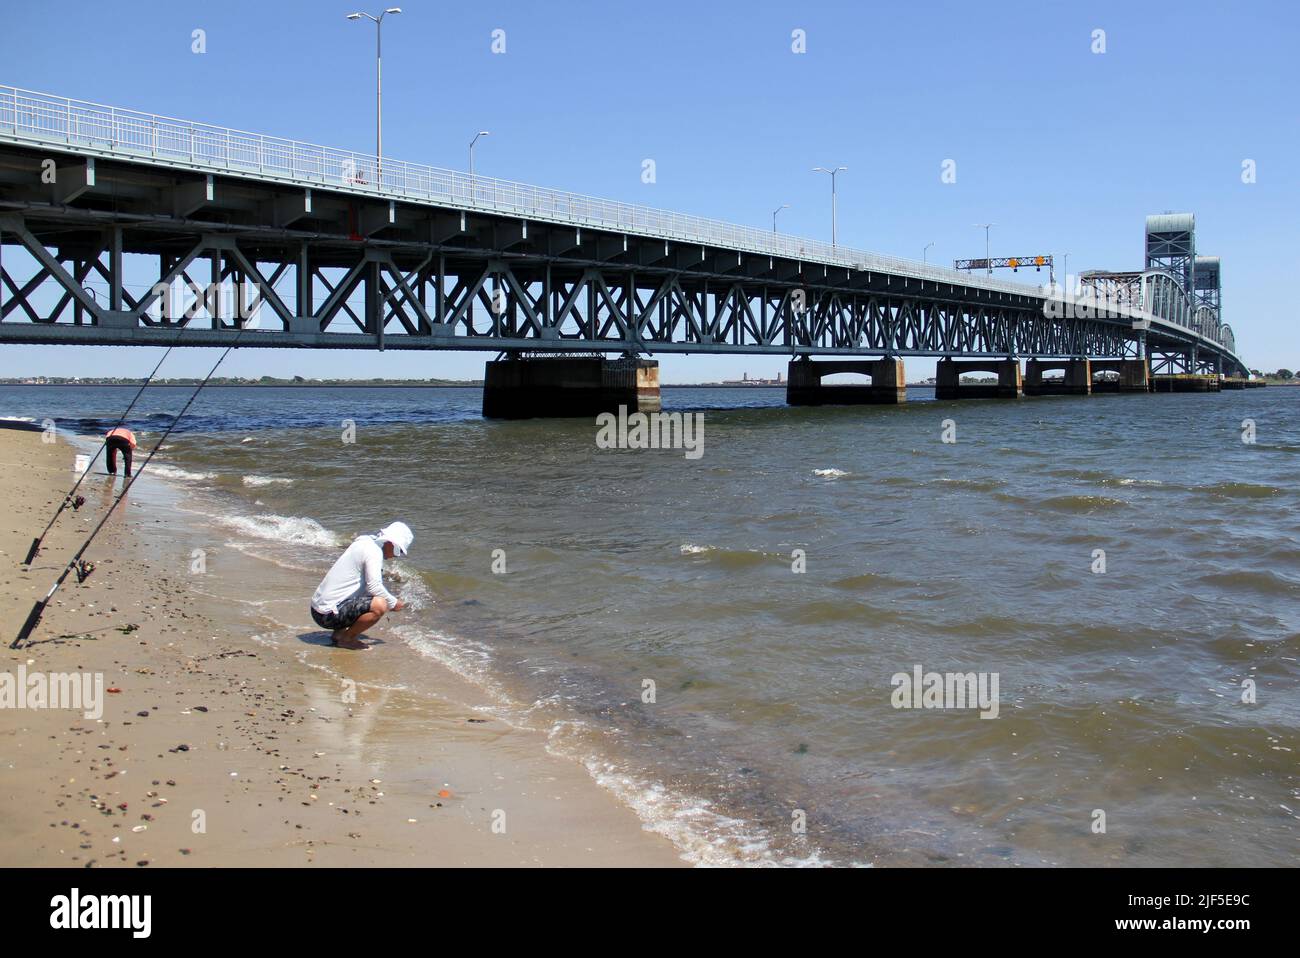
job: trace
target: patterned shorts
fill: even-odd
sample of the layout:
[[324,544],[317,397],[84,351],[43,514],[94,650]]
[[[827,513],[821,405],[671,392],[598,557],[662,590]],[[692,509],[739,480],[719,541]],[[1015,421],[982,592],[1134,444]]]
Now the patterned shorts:
[[321,613],[313,607],[310,611],[313,619],[320,627],[331,630],[346,629],[353,625],[360,616],[370,611],[372,600],[371,596],[363,592],[358,592],[339,603],[335,612],[329,613]]

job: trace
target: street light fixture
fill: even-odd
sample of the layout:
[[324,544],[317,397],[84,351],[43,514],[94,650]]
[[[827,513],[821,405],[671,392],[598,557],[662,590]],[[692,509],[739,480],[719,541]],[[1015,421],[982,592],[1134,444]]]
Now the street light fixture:
[[832,246],[837,246],[837,193],[836,182],[838,172],[846,171],[848,167],[840,166],[833,168],[828,168],[818,167],[813,169],[813,172],[822,172],[830,175],[832,184]]
[[790,208],[790,204],[783,204],[772,212],[773,222],[773,229],[774,235],[777,231],[777,214],[782,210]]
[[933,247],[935,244],[934,242],[930,242],[924,247],[923,252],[923,263],[928,262],[928,249]]
[[376,24],[376,83],[377,93],[376,142],[377,180],[382,174],[382,52],[381,39],[383,18],[389,14],[398,14],[402,13],[401,7],[392,7],[385,10],[377,16],[362,12],[356,12],[346,15],[346,19],[351,20],[369,19]]

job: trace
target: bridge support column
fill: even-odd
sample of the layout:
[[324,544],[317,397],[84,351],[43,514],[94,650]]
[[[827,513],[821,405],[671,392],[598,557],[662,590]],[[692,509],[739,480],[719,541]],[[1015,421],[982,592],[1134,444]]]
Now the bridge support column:
[[[969,398],[1019,398],[1023,392],[1021,367],[1018,359],[1013,359],[987,361],[973,360],[962,361],[947,359],[939,360],[936,366],[936,388],[935,395],[937,400]],[[959,382],[962,374],[969,372],[996,372],[998,384],[971,384],[963,385]]]
[[512,419],[537,418],[594,417],[602,412],[617,413],[621,405],[631,412],[658,412],[661,408],[658,362],[653,360],[555,357],[529,357],[489,361],[486,365],[483,398],[483,415],[488,418]]
[[[1035,359],[1027,360],[1023,385],[1024,394],[1028,396],[1053,395],[1089,395],[1091,391],[1091,363],[1088,358],[1069,360],[1062,364]],[[1057,368],[1063,366],[1064,374],[1061,382],[1045,382],[1043,376],[1045,370]]]
[[1151,390],[1150,360],[1145,358],[1138,359],[1104,359],[1091,361],[1092,373],[1110,372],[1115,374],[1115,378],[1105,377],[1091,383],[1092,393],[1147,392]]
[[[837,360],[816,362],[806,359],[793,360],[788,364],[787,401],[788,405],[810,405],[902,404],[906,398],[906,384],[903,360],[897,358],[885,357],[878,360]],[[864,373],[871,377],[870,385],[840,384],[822,385],[822,377],[838,373]]]
[[1150,360],[1145,358],[1122,361],[1119,370],[1119,392],[1149,392],[1151,388]]

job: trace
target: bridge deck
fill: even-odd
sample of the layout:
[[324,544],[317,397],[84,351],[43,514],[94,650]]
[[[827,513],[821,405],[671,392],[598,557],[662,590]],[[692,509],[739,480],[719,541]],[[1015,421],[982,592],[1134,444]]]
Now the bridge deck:
[[[0,86],[0,247],[21,245],[38,267],[26,282],[0,270],[0,341],[206,345],[240,339],[247,345],[556,351],[707,352],[862,355],[1126,357],[1147,349],[1187,355],[1187,368],[1209,360],[1235,368],[1242,364],[1224,345],[1131,305],[1104,314],[1054,315],[1044,289],[712,220],[385,159],[381,170],[375,157]],[[157,257],[157,289],[132,296],[122,268],[124,253]],[[209,308],[202,288],[233,283],[255,305],[255,324],[244,310]],[[195,291],[188,306],[172,304],[168,286]],[[104,303],[86,289],[102,278],[110,287]],[[52,158],[58,182],[42,177]],[[41,289],[54,293],[38,306]]]

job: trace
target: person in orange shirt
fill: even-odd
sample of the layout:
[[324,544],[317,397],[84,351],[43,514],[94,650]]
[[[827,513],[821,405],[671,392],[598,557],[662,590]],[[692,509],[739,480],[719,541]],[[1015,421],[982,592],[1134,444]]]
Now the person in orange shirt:
[[111,430],[107,435],[106,443],[107,471],[109,475],[116,476],[117,455],[120,450],[123,454],[126,479],[132,476],[132,455],[137,443],[134,433],[130,430],[123,427],[118,427]]

